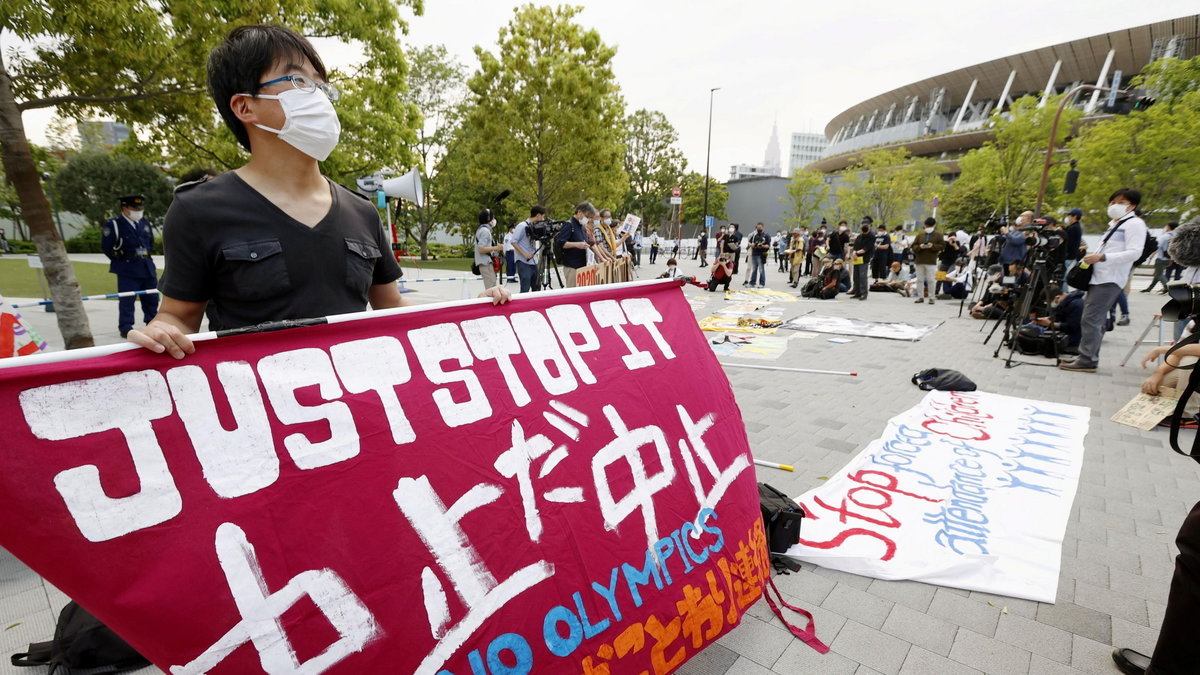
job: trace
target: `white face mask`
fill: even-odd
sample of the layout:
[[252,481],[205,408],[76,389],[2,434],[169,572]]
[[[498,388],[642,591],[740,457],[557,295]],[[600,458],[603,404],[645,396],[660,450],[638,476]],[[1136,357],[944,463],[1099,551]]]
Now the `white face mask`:
[[609,218],[604,218],[603,220],[603,224],[607,225],[611,225],[613,219]]
[[926,233],[929,234],[933,233],[935,228],[933,227],[926,227],[925,230]]
[[144,210],[133,210],[129,212],[129,217],[134,223],[138,222],[142,219],[144,214]]
[[289,89],[277,95],[268,95],[260,94],[257,98],[279,100],[285,116],[285,122],[282,128],[277,130],[256,123],[259,128],[277,134],[279,138],[318,161],[324,161],[331,153],[338,143],[341,127],[336,111],[328,97],[324,93],[317,91],[307,92],[296,89]]
[[1115,220],[1119,219],[1128,213],[1130,207],[1125,204],[1110,204],[1107,209],[1107,214],[1111,219]]

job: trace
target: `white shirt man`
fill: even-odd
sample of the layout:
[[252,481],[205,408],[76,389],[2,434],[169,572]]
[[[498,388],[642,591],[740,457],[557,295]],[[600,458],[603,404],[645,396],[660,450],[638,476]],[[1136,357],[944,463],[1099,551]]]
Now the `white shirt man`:
[[1139,191],[1129,188],[1121,188],[1110,197],[1108,209],[1110,224],[1097,251],[1084,256],[1080,263],[1092,266],[1092,274],[1083,311],[1079,356],[1070,362],[1060,363],[1059,369],[1075,372],[1095,372],[1108,314],[1126,284],[1135,261],[1141,256],[1148,232],[1146,225],[1136,212],[1141,196]]

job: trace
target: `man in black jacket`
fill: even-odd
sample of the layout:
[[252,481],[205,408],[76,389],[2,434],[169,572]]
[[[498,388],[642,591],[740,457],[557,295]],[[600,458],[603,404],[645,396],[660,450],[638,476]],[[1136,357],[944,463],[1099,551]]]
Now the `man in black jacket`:
[[875,236],[871,230],[871,220],[869,216],[863,218],[859,236],[854,239],[852,254],[856,262],[854,266],[854,285],[852,289],[852,296],[860,300],[866,300],[869,288],[869,280],[871,264],[875,253]]
[[1078,208],[1072,208],[1064,218],[1067,225],[1064,232],[1064,286],[1066,276],[1074,266],[1078,264],[1081,254],[1083,228],[1081,223],[1082,211]]

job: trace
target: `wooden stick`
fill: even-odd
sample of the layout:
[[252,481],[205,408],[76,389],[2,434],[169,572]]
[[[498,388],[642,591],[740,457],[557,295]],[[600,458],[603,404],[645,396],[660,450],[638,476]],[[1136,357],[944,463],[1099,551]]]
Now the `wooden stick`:
[[789,471],[794,471],[794,467],[790,465],[786,465],[757,459],[754,459],[754,463],[757,465]]
[[798,368],[792,368],[773,366],[765,366],[723,362],[719,362],[722,366],[729,367],[744,368],[766,370],[816,374],[844,375],[845,376],[858,376],[856,372],[808,369]]

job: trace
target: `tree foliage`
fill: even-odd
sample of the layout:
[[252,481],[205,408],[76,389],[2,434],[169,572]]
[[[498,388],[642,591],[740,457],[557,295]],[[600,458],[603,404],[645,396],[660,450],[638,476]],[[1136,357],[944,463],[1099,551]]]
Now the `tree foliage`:
[[796,168],[787,186],[787,197],[783,198],[788,208],[784,223],[793,228],[812,226],[821,213],[823,205],[829,194],[830,188],[823,173]]
[[441,224],[464,188],[463,176],[446,161],[450,147],[458,142],[456,134],[460,127],[463,100],[465,96],[464,69],[442,45],[410,49],[407,55],[409,65],[407,89],[402,98],[422,115],[423,121],[418,130],[413,152],[422,175],[423,199],[421,206],[403,202],[397,209],[409,217],[397,220],[411,225],[420,248],[421,259],[429,257],[428,236]]
[[931,199],[942,187],[939,166],[930,159],[911,156],[906,148],[873,150],[864,154],[840,174],[844,181],[837,192],[841,212],[846,219],[852,221],[868,215],[878,224],[892,225],[901,224],[909,217],[915,201]]
[[569,213],[580,199],[590,199],[600,206],[617,204],[625,192],[627,182],[623,167],[624,148],[620,138],[624,105],[610,65],[616,49],[603,43],[597,30],[583,28],[573,20],[581,9],[567,6],[555,8],[526,5],[515,9],[512,21],[500,30],[496,54],[479,47],[474,48],[481,65],[468,82],[474,100],[466,115],[462,139],[470,145],[467,154],[470,181],[487,193],[510,189],[518,204],[541,203],[555,215]]
[[146,197],[145,216],[153,222],[161,222],[172,199],[172,183],[157,167],[120,155],[103,152],[89,152],[73,156],[54,176],[53,183],[62,210],[84,215],[91,225],[97,225],[119,213],[118,198],[125,195],[140,194]]
[[[697,172],[688,172],[681,178],[682,216],[682,223],[699,226],[704,226],[704,193],[705,177]],[[708,180],[708,207],[707,212],[714,220],[726,220],[730,217],[726,213],[725,208],[728,198],[728,191],[725,185],[710,176]]]
[[[991,119],[993,137],[980,148],[971,151],[959,161],[961,176],[958,182],[976,189],[1000,213],[1014,217],[1021,212],[1034,208],[1045,159],[1045,152],[1056,112],[1063,96],[1051,96],[1044,107],[1038,107],[1038,97],[1028,96],[1016,100],[1007,112],[994,112]],[[1063,112],[1055,139],[1056,149],[1061,149],[1082,114],[1080,110],[1068,106]],[[1065,202],[1060,189],[1055,191],[1054,186],[1061,186],[1066,170],[1061,164],[1052,168],[1047,184],[1046,205],[1053,207]]]
[[678,134],[662,112],[639,109],[624,119],[625,147],[624,167],[629,179],[629,185],[622,203],[621,213],[634,213],[640,217],[647,228],[657,226],[668,216],[670,209],[668,202],[671,188],[676,186],[686,166],[686,161],[677,146]]
[[264,0],[214,3],[177,0],[136,0],[5,2],[0,13],[0,28],[24,42],[0,57],[0,151],[6,175],[19,195],[22,212],[44,264],[64,341],[68,348],[91,346],[92,340],[73,271],[52,220],[20,118],[23,111],[55,107],[61,115],[86,119],[99,113],[146,128],[145,142],[160,148],[184,148],[186,156],[173,158],[179,166],[219,163],[227,168],[239,160],[231,154],[227,133],[215,122],[212,104],[204,92],[206,54],[234,26],[250,23],[282,23],[307,35],[351,40],[362,47],[365,59],[355,72],[336,73],[334,78],[347,95],[341,104],[343,143],[323,168],[339,180],[406,156],[406,144],[413,140],[414,111],[398,100],[387,84],[403,85],[404,59],[395,35],[405,27],[398,14],[398,4],[411,4],[419,13],[422,0],[403,0],[399,3],[356,0]]
[[976,228],[985,224],[989,218],[1000,215],[999,211],[980,185],[976,183],[959,180],[944,190],[941,196],[937,217],[941,224],[953,229],[962,229],[973,233]]
[[1150,109],[1112,118],[1083,129],[1071,146],[1080,176],[1075,202],[1085,213],[1084,223],[1099,225],[1108,222],[1105,212],[1108,196],[1119,187],[1133,187],[1142,192],[1142,209],[1150,213],[1165,213],[1165,220],[1182,220],[1200,193],[1200,143],[1193,142],[1200,134],[1200,56],[1190,60],[1162,59],[1147,66],[1137,81],[1158,95],[1158,102]]

